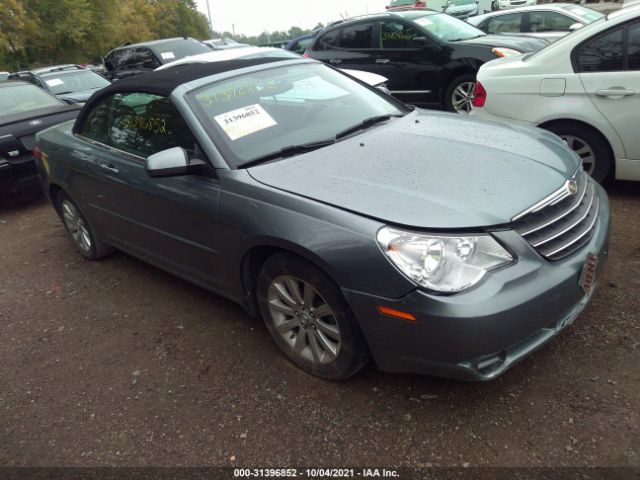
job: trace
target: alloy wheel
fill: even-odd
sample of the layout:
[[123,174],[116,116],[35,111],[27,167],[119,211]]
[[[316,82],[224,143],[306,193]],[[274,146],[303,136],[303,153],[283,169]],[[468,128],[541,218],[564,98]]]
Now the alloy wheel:
[[290,275],[284,275],[274,279],[268,289],[268,304],[270,316],[277,331],[297,355],[315,364],[325,364],[333,362],[339,356],[341,344],[341,333],[333,309],[321,296],[312,285],[300,279]]
[[582,159],[583,167],[587,174],[592,175],[595,169],[596,163],[596,156],[591,146],[586,141],[579,137],[572,135],[561,135],[561,137],[572,150]]
[[64,200],[61,204],[64,222],[74,241],[81,251],[86,254],[90,253],[92,245],[90,234],[84,220],[77,209],[74,204],[67,200]]
[[461,114],[469,114],[473,107],[473,102],[475,94],[475,82],[468,82],[463,82],[457,85],[453,91],[451,101],[454,111]]

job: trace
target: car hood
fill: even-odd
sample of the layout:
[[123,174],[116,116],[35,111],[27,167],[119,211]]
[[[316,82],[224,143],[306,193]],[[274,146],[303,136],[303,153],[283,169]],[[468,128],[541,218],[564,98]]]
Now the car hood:
[[512,218],[562,186],[577,170],[579,163],[577,157],[558,137],[543,130],[522,126],[510,126],[490,121],[465,117],[457,114],[426,112],[418,110],[400,119],[393,119],[333,145],[294,157],[250,168],[248,172],[255,180],[269,186],[389,223],[419,228],[444,229],[477,228],[510,223]]
[[92,94],[101,89],[99,88],[93,89],[75,92],[68,93],[57,95],[58,98],[66,102],[71,103],[84,103],[90,98]]
[[448,6],[443,12],[452,15],[460,15],[469,13],[477,10],[477,4],[467,4],[469,5]]
[[534,52],[540,50],[551,43],[547,40],[539,38],[510,35],[500,35],[485,35],[475,38],[454,42],[458,44],[466,44],[483,45],[493,47],[500,47],[511,48],[523,52]]

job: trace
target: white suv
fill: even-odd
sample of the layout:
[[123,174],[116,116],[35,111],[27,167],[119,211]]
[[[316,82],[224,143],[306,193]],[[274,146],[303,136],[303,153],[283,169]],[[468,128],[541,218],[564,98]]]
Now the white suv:
[[634,5],[617,11],[561,39],[535,54],[515,56],[485,63],[479,71],[472,115],[501,119],[510,122],[517,120],[547,129],[559,135],[582,158],[585,170],[601,183],[609,177],[626,180],[640,180],[640,5]]

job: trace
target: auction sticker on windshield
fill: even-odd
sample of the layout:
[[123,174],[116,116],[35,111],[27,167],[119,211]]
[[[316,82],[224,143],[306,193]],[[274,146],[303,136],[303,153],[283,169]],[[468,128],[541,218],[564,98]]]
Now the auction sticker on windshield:
[[164,60],[168,60],[175,59],[175,55],[174,52],[161,52],[161,58]]
[[262,106],[258,104],[247,106],[222,114],[215,116],[215,120],[229,137],[232,141],[243,137],[276,125],[277,123]]
[[48,86],[52,87],[62,85],[63,83],[63,81],[62,80],[55,78],[57,79],[45,80]]

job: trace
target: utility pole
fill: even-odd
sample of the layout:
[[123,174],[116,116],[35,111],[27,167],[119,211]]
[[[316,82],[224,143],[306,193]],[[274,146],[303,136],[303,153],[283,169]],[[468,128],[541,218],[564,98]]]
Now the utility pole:
[[232,30],[233,38],[235,41],[235,24],[232,24]]
[[205,0],[207,8],[209,23],[209,24],[212,36],[213,34],[213,23],[211,14],[210,1],[211,0]]

